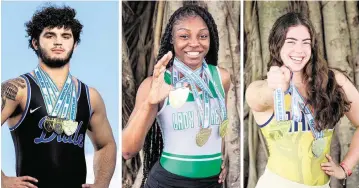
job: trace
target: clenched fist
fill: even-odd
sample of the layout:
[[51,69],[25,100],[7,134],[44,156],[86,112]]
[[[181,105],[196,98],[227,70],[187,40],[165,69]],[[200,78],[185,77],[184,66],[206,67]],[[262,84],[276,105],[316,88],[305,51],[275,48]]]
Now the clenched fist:
[[285,66],[280,67],[278,66],[271,66],[269,71],[267,74],[267,79],[268,87],[274,90],[281,87],[282,91],[287,91],[289,87],[291,77],[291,73],[289,69]]

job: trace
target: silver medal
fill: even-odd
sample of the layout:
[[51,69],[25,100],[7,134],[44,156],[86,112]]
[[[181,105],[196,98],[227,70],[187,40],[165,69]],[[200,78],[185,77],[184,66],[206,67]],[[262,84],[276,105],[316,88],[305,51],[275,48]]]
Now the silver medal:
[[177,109],[178,108],[182,107],[183,105],[187,100],[189,92],[189,88],[187,87],[181,87],[174,90],[170,91],[169,96],[169,102],[172,107]]

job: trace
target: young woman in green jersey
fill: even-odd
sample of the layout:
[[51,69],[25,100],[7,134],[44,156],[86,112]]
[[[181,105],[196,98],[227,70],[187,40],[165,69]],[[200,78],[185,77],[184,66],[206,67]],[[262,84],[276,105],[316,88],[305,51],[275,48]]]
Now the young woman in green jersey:
[[359,158],[359,128],[355,133],[348,153],[340,164],[336,164],[330,156],[330,146],[333,130],[342,116],[346,115],[355,127],[359,127],[359,93],[351,82],[342,72],[328,68],[328,64],[318,50],[318,46],[314,28],[308,18],[298,13],[288,13],[277,19],[269,35],[269,43],[270,59],[268,65],[267,79],[252,82],[246,91],[246,99],[261,130],[267,142],[270,155],[265,171],[257,183],[257,188],[268,187],[285,188],[283,187],[300,188],[314,187],[319,188],[328,188],[330,176],[343,180],[351,174],[351,169],[356,165]]
[[[212,187],[221,187],[226,175],[226,170],[222,161],[222,138],[227,120],[225,103],[226,95],[230,84],[229,73],[223,69],[217,67],[219,42],[217,27],[210,13],[205,9],[195,5],[180,7],[170,18],[161,41],[157,64],[155,66],[153,75],[144,80],[138,90],[135,107],[123,132],[122,152],[125,160],[135,155],[143,148],[144,152],[144,186],[149,188],[160,187],[184,187],[189,188]],[[153,124],[156,118],[159,124]]]

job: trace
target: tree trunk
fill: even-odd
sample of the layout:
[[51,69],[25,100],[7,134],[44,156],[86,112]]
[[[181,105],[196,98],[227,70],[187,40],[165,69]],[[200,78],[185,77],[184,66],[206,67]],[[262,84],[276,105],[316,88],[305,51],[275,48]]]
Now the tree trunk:
[[356,84],[356,88],[359,89],[359,71],[357,71],[358,67],[359,67],[358,62],[356,57],[359,55],[359,24],[358,1],[347,1],[349,2],[345,2],[347,19],[349,29],[350,37],[351,51],[352,56],[349,59],[355,71],[354,72],[354,79]]
[[321,54],[325,55],[325,53],[323,45],[323,35],[322,22],[322,18],[320,6],[320,2],[314,1],[308,1],[309,14],[309,18],[311,21],[315,29],[316,33],[319,50]]
[[159,1],[157,4],[157,10],[156,23],[154,27],[155,27],[154,39],[154,43],[153,54],[155,54],[155,57],[157,57],[160,45],[161,34],[161,30],[164,26],[163,27],[162,22],[164,15],[165,5],[165,1]]
[[163,21],[162,33],[162,37],[165,31],[165,29],[170,17],[177,9],[183,6],[183,1],[165,1],[165,5]]
[[354,70],[356,81],[355,79],[356,87],[359,91],[359,54],[357,54],[353,62],[354,66],[355,64],[354,69]]
[[[229,15],[227,17],[229,40],[230,53],[232,60],[232,65],[218,65],[227,69],[232,74],[231,85],[235,85],[233,95],[236,100],[235,107],[231,108],[230,113],[240,114],[240,107],[242,104],[241,98],[242,94],[240,85],[241,77],[240,71],[241,67],[240,63],[239,30],[240,4],[240,1],[236,2],[224,2]],[[239,187],[241,183],[240,180],[241,159],[240,150],[240,122],[231,124],[232,133],[230,137],[226,138],[226,146],[228,149],[230,164],[230,166],[227,180],[226,181],[228,188],[235,188]],[[228,68],[232,67],[232,71]],[[229,64],[229,62],[226,63]]]
[[[338,161],[339,162],[341,157],[340,154],[341,153],[340,148],[341,148],[338,137],[338,133],[337,129],[335,129],[333,134],[332,139],[330,151],[330,154],[334,162],[335,160],[338,165]],[[343,188],[342,181],[339,180],[335,178],[331,178],[330,183],[330,187],[333,188]]]
[[[324,30],[326,34],[325,41],[329,66],[339,68],[343,70],[347,71],[347,75],[352,79],[354,78],[353,67],[349,62],[349,57],[351,57],[351,53],[348,26],[346,18],[345,11],[344,2],[324,2],[323,5],[323,10]],[[343,159],[349,148],[350,143],[353,135],[353,131],[350,122],[347,117],[343,117],[340,122],[339,126],[337,128],[338,133],[338,137],[341,148],[341,154],[340,161]],[[358,185],[358,176],[350,176],[347,181],[347,188],[350,188]]]
[[152,19],[152,11],[151,13],[152,4],[147,2],[146,7],[144,13],[142,14],[140,19],[142,20],[140,26],[141,24],[141,28],[139,31],[139,40],[137,44],[138,57],[138,61],[136,71],[135,77],[138,85],[147,77],[147,71],[148,65],[146,57],[148,52],[148,46],[146,42],[146,38],[148,35],[153,33],[149,33],[150,31],[149,27]]
[[230,70],[231,69],[233,60],[232,60],[230,47],[229,40],[229,33],[227,24],[226,19],[228,15],[228,10],[224,2],[216,1],[215,1],[208,4],[208,10],[212,15],[215,22],[217,26],[220,43],[219,45],[218,60],[218,66],[226,68]]
[[[124,128],[129,118],[131,112],[134,107],[135,95],[135,81],[129,60],[128,54],[128,50],[127,45],[124,39],[122,41],[122,47],[123,51],[122,56],[122,86],[123,94],[122,92],[123,97],[122,104],[122,128]],[[136,176],[138,169],[138,165],[140,164],[140,160],[138,156],[126,161],[122,157],[122,183],[124,188],[128,188],[132,185],[134,177]]]
[[327,58],[329,66],[341,69],[348,72],[348,75],[352,80],[353,76],[353,71],[352,67],[349,62],[347,58],[351,56],[351,54],[348,25],[347,24],[344,6],[344,2],[336,2],[323,2],[323,12],[324,30],[326,34],[325,41],[326,48],[327,54]]
[[229,171],[226,182],[227,186],[225,187],[238,187],[240,183],[240,160],[239,123],[240,123],[239,119],[238,110],[240,106],[240,72],[239,49],[239,42],[238,38],[239,28],[238,24],[239,16],[239,2],[214,2],[202,4],[203,7],[207,7],[209,12],[212,14],[213,18],[216,23],[218,31],[220,43],[218,55],[218,66],[226,69],[232,74],[231,80],[232,84],[228,93],[227,100],[228,117],[231,119],[228,133],[225,140],[226,142],[226,149],[228,153],[229,161]]
[[[275,1],[271,2],[271,1],[266,2],[262,1],[258,1],[258,6],[259,28],[260,34],[262,53],[262,58],[265,65],[268,63],[269,59],[269,54],[268,37],[271,29],[273,25],[276,20],[277,19],[287,11],[288,7],[288,2]],[[265,75],[267,71],[267,66],[263,66],[262,75]]]
[[[245,12],[245,30],[248,55],[245,62],[246,66],[245,71],[246,69],[246,87],[252,82],[256,80],[261,79],[262,75],[261,75],[263,64],[261,54],[261,48],[259,39],[258,24],[258,20],[257,16],[256,3],[246,1]],[[245,115],[249,114],[249,119],[247,128],[248,132],[248,147],[246,147],[248,151],[249,162],[248,169],[248,183],[247,187],[250,188],[255,187],[258,180],[256,165],[257,157],[258,141],[258,135],[259,131],[258,126],[255,122],[252,114],[249,110],[247,103],[246,106]],[[250,73],[249,76],[247,73]]]

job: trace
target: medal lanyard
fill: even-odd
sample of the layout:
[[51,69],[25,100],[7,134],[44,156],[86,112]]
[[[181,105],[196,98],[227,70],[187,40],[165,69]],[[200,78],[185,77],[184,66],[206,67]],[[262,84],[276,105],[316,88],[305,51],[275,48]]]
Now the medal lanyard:
[[204,59],[203,61],[203,65],[205,73],[208,75],[210,81],[214,87],[216,93],[218,97],[218,100],[216,100],[219,106],[221,111],[221,115],[222,121],[228,120],[227,119],[227,113],[226,109],[224,96],[220,93],[215,83],[214,82],[209,70],[208,65]]
[[297,104],[298,104],[297,108],[299,109],[300,108],[303,113],[306,120],[307,121],[313,135],[315,139],[316,140],[324,137],[324,132],[323,130],[319,131],[315,128],[315,123],[314,116],[308,106],[304,104],[304,100],[302,96],[300,94],[295,86],[293,84],[292,88],[293,92],[293,96],[291,97],[295,96],[297,98],[298,102]]
[[[41,89],[42,96],[43,96],[47,111],[51,116],[58,116],[58,114],[61,114],[61,119],[66,117],[73,120],[76,118],[77,104],[73,102],[76,101],[76,93],[75,86],[71,78],[71,74],[68,74],[66,81],[60,93],[56,86],[47,73],[42,70],[41,67],[37,67],[34,71],[39,84]],[[71,103],[71,109],[69,107]],[[74,108],[74,103],[76,106]]]
[[75,84],[72,84],[71,87],[71,92],[70,90],[71,95],[67,95],[66,97],[66,101],[63,105],[61,116],[61,118],[65,118],[73,120],[77,119],[76,118],[76,113],[71,113],[77,111],[76,94],[76,89]]
[[[209,126],[209,109],[210,111],[209,94],[212,98],[213,97],[208,87],[208,83],[205,83],[205,80],[208,81],[205,74],[202,74],[202,79],[199,75],[204,72],[202,67],[201,67],[195,71],[193,71],[185,65],[184,64],[179,62],[179,61],[176,57],[174,61],[173,74],[173,81],[178,81],[173,83],[176,86],[181,85],[178,83],[181,83],[182,87],[184,82],[188,82],[191,86],[194,98],[198,108],[197,108],[199,115],[200,121],[203,128],[208,128]],[[203,105],[202,103],[196,85],[202,90],[203,101]],[[181,80],[179,80],[179,72],[183,74],[185,78]]]
[[[227,115],[224,98],[214,83],[209,70],[208,65],[205,60],[203,60],[202,67],[193,72],[190,68],[176,58],[174,60],[174,65],[172,73],[172,82],[175,88],[179,87],[183,87],[183,82],[188,82],[191,86],[200,114],[204,112],[200,101],[198,95],[199,97],[195,84],[197,84],[199,88],[201,88],[203,95],[205,107],[204,115],[209,114],[209,100],[208,96],[214,98],[208,86],[209,86],[210,81],[214,87],[216,93],[218,97],[218,100],[215,100],[218,104],[220,108],[222,121],[227,120]],[[179,70],[185,77],[180,80],[178,72]],[[200,76],[202,72],[202,79]],[[208,120],[210,118],[204,118]],[[208,108],[208,113],[206,111]],[[208,106],[205,105],[208,103]]]
[[[304,100],[294,85],[293,81],[292,80],[293,74],[291,71],[291,79],[290,83],[289,90],[292,94],[291,101],[291,109],[293,118],[293,123],[295,122],[294,121],[299,122],[301,121],[301,111],[302,111],[306,120],[307,121],[313,135],[313,136],[316,140],[324,137],[324,135],[323,131],[317,131],[315,128],[315,124],[314,117],[308,106],[304,104]],[[285,121],[284,98],[284,94],[281,88],[277,88],[274,92],[274,101],[276,113],[276,120],[279,121]]]

